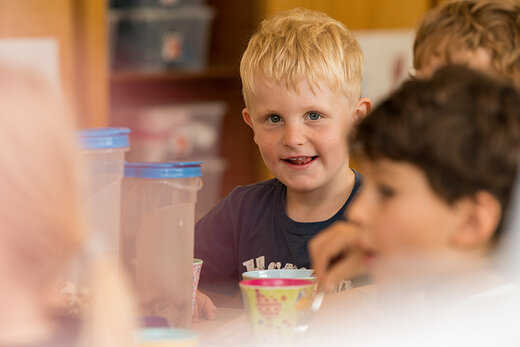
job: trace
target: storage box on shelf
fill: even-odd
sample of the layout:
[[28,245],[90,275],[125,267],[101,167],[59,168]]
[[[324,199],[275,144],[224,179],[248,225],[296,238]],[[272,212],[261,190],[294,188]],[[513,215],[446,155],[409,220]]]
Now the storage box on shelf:
[[209,42],[211,30],[211,25],[215,12],[211,7],[200,5],[196,6],[182,6],[171,8],[140,7],[124,9],[110,10],[111,50],[111,62],[113,70],[154,71],[163,71],[181,69],[201,70],[207,67]]
[[[160,70],[127,69],[123,70],[112,70],[110,78],[110,105],[111,117],[110,124],[117,124],[114,117],[123,110],[172,103],[190,103],[211,100],[224,100],[227,106],[226,119],[222,126],[222,143],[217,146],[220,156],[226,159],[227,169],[222,181],[221,198],[236,186],[251,183],[259,179],[257,164],[258,153],[249,129],[240,116],[244,106],[241,91],[241,85],[238,70],[239,62],[250,35],[262,17],[261,9],[264,3],[259,0],[206,0],[201,3],[196,0],[180,0],[175,6],[182,7],[200,5],[207,5],[214,9],[216,14],[210,22],[209,49],[206,68],[201,69],[171,68],[165,69],[162,65]],[[121,3],[132,3],[133,7],[153,7],[152,1],[166,7],[157,0],[111,0]],[[112,20],[112,35],[117,36],[117,23]],[[116,13],[124,8],[113,8]],[[136,140],[132,139],[132,148]],[[110,41],[115,43],[115,38]]]
[[177,7],[187,5],[198,5],[204,3],[204,0],[110,0],[110,8],[120,8],[143,7]]
[[228,106],[222,102],[201,102],[197,103],[146,107],[139,109],[132,108],[114,115],[113,120],[115,124],[124,125],[132,129],[130,140],[132,145],[126,156],[126,160],[132,162],[196,161],[201,161],[203,186],[198,194],[195,215],[196,220],[200,219],[221,197],[223,175],[227,167],[227,160],[219,156],[220,151],[222,120]]
[[200,103],[180,104],[134,108],[130,108],[119,112],[113,116],[114,124],[124,125],[132,129],[130,140],[132,144],[130,151],[127,155],[127,161],[149,161],[184,160],[191,158],[213,157],[219,155],[221,135],[222,120],[228,106],[222,102],[198,102]]

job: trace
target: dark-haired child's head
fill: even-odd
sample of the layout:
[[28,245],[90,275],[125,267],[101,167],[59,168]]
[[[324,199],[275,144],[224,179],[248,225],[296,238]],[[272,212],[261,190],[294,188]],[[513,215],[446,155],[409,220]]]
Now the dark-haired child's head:
[[472,70],[459,66],[448,66],[438,70],[431,79],[408,81],[374,109],[370,116],[362,122],[351,138],[351,149],[357,155],[365,180],[363,189],[348,212],[349,219],[362,226],[361,248],[370,256],[390,256],[400,254],[420,254],[487,249],[500,234],[503,216],[509,205],[511,189],[515,179],[520,151],[520,96],[514,87]]

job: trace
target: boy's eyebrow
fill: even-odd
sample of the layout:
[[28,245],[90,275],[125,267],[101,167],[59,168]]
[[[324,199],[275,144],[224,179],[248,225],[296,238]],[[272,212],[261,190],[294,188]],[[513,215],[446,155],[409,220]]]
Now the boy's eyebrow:
[[[402,177],[400,170],[401,166],[396,167],[395,165],[400,165],[397,163],[393,164],[385,162],[377,161],[379,162],[375,162],[372,171],[373,174],[378,175],[389,176],[395,179],[398,179]],[[413,166],[412,164],[406,163],[402,163],[400,164],[405,165],[407,164]]]

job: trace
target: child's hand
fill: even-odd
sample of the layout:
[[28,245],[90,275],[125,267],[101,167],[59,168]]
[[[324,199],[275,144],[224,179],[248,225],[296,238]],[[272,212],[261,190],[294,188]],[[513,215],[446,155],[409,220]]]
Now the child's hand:
[[361,256],[362,252],[356,247],[356,242],[358,237],[359,227],[351,223],[340,221],[334,223],[328,228],[317,235],[310,241],[308,247],[313,269],[318,280],[319,286],[322,290],[327,292],[333,290],[336,284],[340,281],[346,278],[350,278],[359,273],[361,266]]
[[215,320],[216,318],[217,309],[215,305],[208,296],[197,290],[196,293],[195,304],[193,312],[192,321],[198,321],[200,316],[204,317],[209,320]]

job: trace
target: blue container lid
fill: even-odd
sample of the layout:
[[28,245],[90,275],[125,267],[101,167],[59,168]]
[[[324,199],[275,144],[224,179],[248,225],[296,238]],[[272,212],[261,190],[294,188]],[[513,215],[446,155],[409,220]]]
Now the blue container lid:
[[202,162],[199,161],[195,162],[125,162],[124,176],[130,178],[158,178],[162,179],[198,177],[202,176],[201,167]]
[[95,128],[79,130],[77,133],[80,143],[82,149],[99,149],[122,148],[129,147],[129,137],[130,129],[126,128],[105,127],[107,128]]
[[199,335],[192,331],[183,329],[162,327],[153,327],[151,328],[142,328],[137,331],[136,337],[138,342],[153,342],[151,341],[160,342],[169,342],[176,341],[180,343],[182,341],[197,341]]

